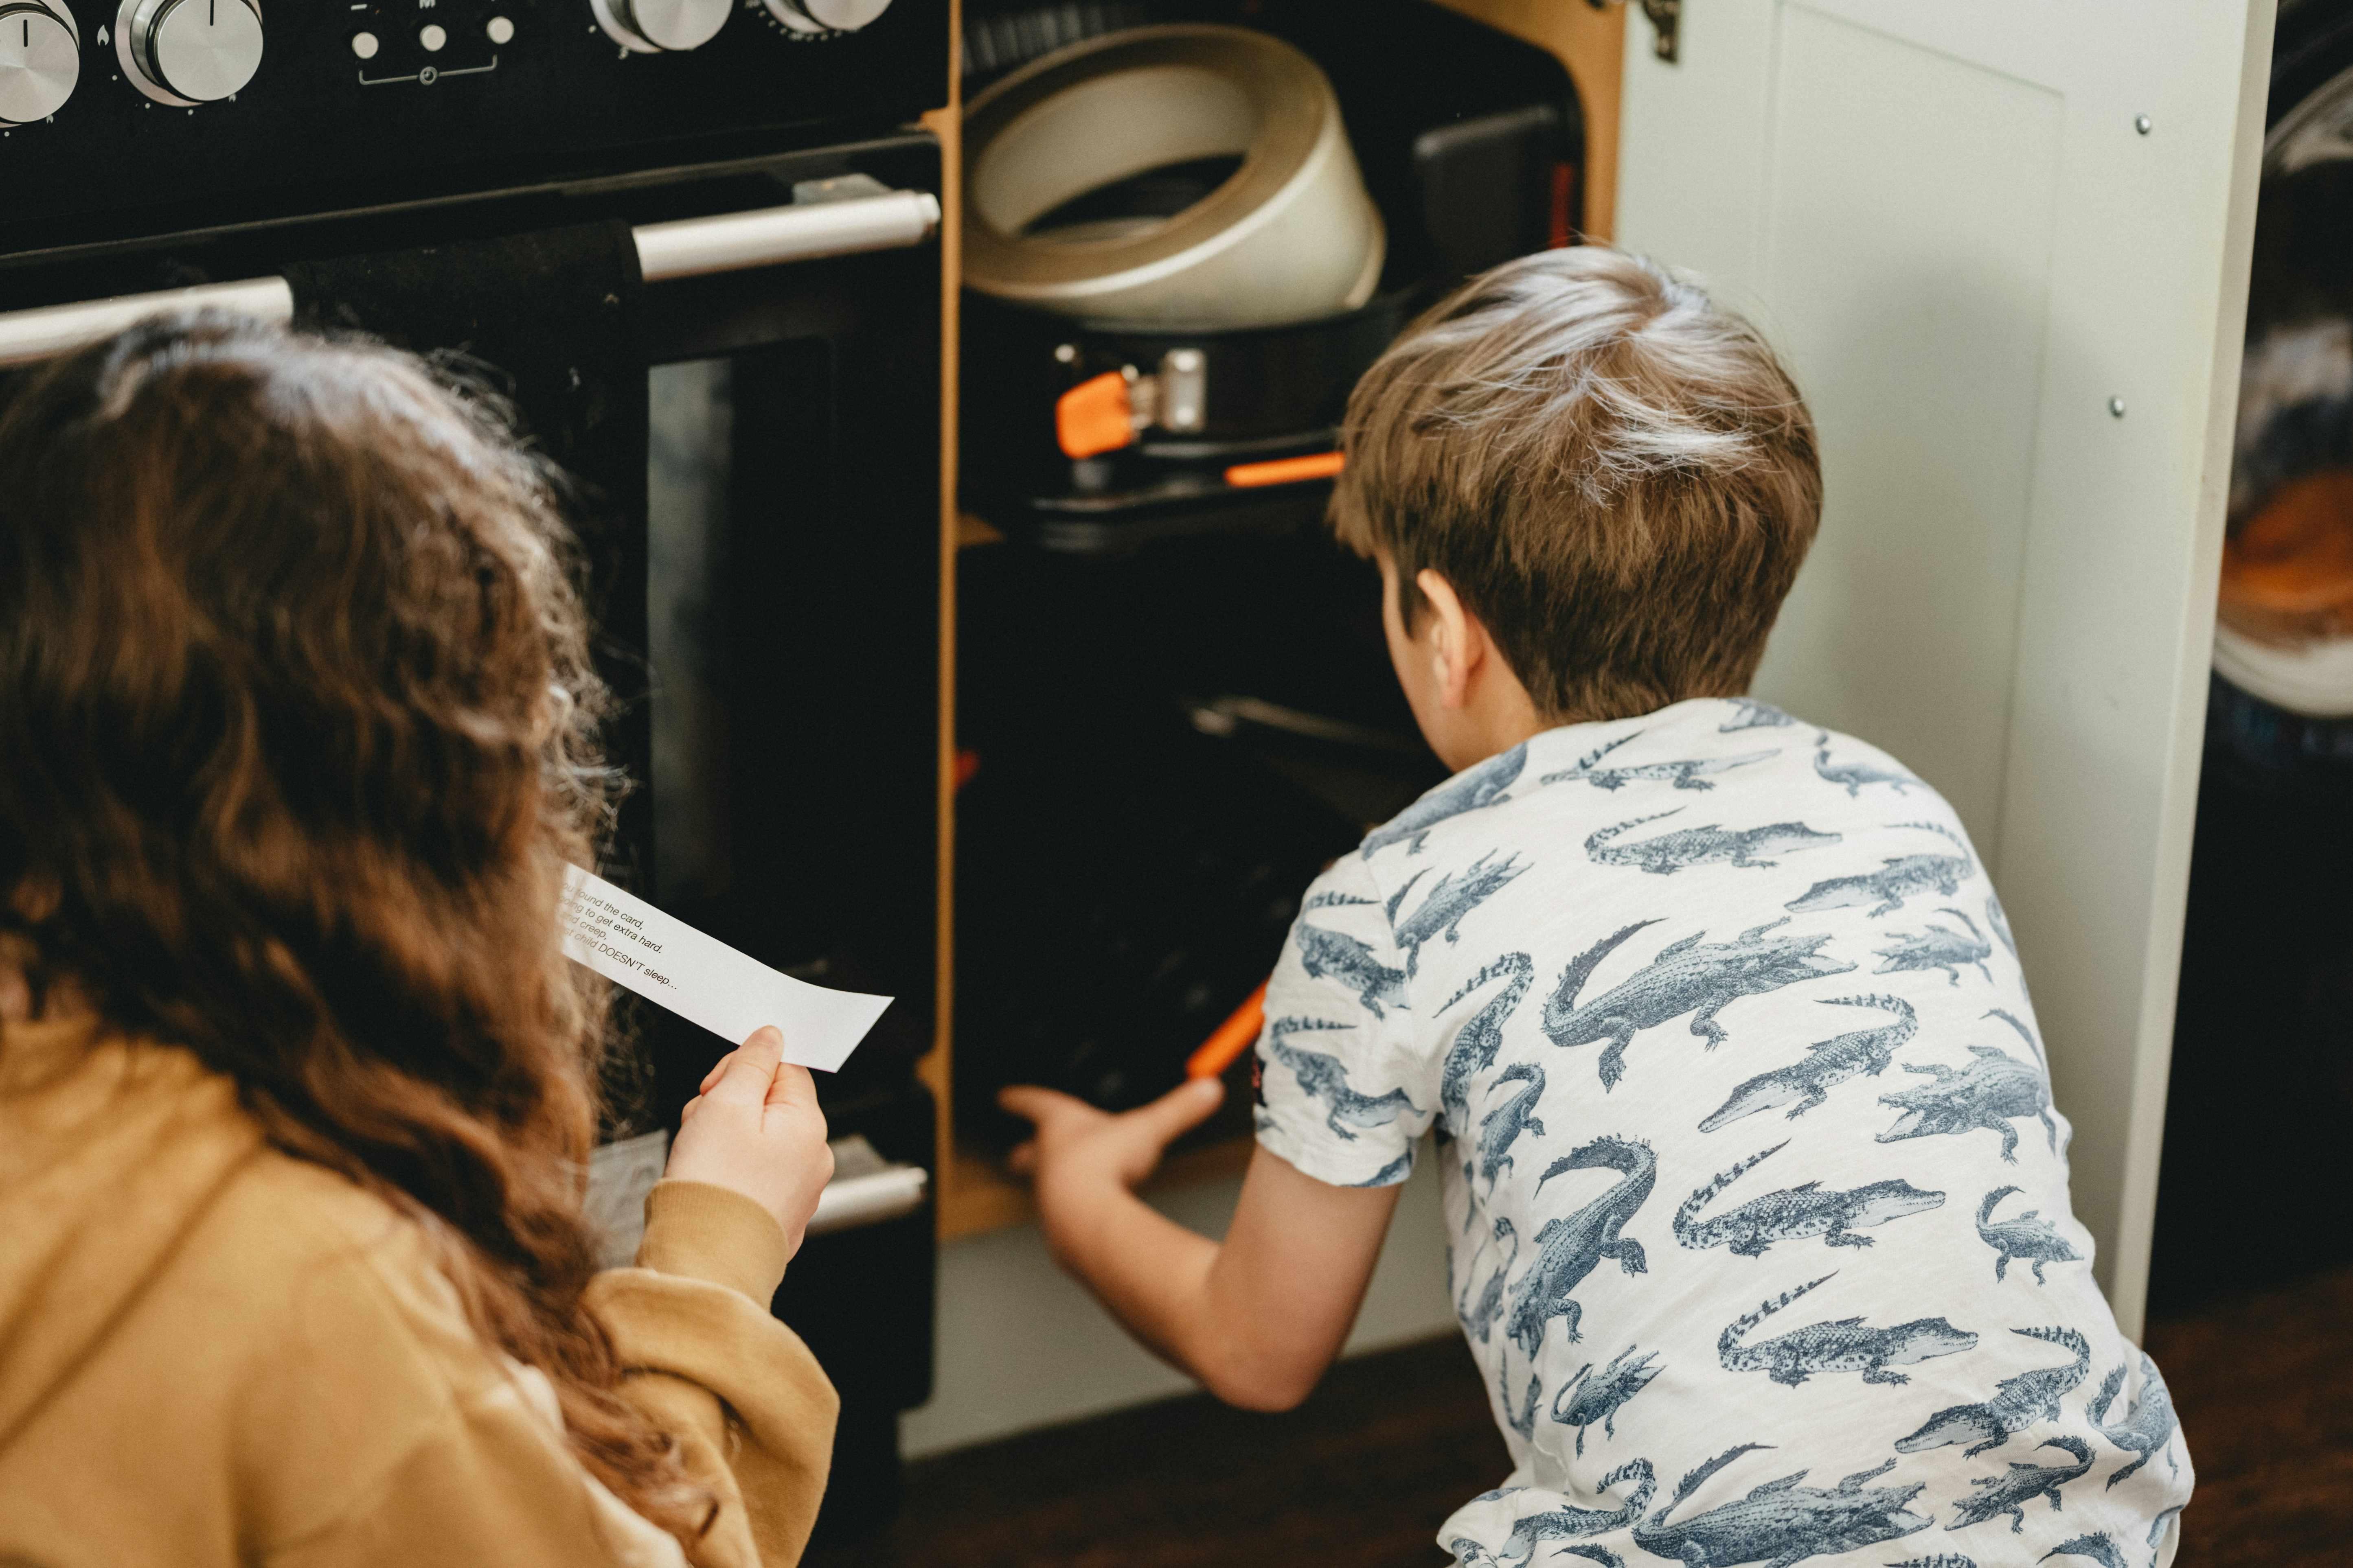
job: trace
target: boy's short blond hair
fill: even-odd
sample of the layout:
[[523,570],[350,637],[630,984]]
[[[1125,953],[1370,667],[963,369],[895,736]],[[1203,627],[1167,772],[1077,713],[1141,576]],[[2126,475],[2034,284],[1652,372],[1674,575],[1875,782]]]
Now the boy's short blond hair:
[[1653,262],[1609,247],[1589,246],[1525,256],[1475,278],[1419,319],[1365,375],[1349,399],[1332,522],[1343,543],[1395,563],[1408,626],[1426,605],[1413,580],[1424,567],[1439,571],[1482,621],[1544,715],[1560,721],[1633,716],[1686,698],[1744,693],[1818,525],[1821,491],[1814,427],[1795,384],[1755,328]]

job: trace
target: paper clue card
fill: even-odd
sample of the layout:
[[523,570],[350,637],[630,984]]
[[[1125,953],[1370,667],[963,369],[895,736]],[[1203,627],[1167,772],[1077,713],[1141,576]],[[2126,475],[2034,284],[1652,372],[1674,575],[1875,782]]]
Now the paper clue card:
[[567,872],[565,920],[566,956],[736,1046],[763,1025],[776,1025],[784,1035],[784,1059],[818,1070],[837,1071],[892,999],[818,986],[781,973],[669,915],[649,902],[576,867]]

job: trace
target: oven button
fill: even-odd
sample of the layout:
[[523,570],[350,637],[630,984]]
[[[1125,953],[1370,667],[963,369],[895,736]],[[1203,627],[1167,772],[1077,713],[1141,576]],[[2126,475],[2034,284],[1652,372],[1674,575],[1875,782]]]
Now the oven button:
[[692,50],[709,42],[718,32],[733,10],[733,0],[591,0],[591,8],[601,29],[626,49],[638,54]]
[[258,0],[124,0],[117,16],[116,52],[127,79],[149,99],[185,108],[229,99],[250,82],[262,58],[264,37]]
[[795,31],[805,34],[852,32],[865,27],[888,9],[892,0],[762,0],[766,9],[776,19]]
[[0,125],[24,124],[48,118],[68,100],[78,82],[80,55],[78,29],[62,0],[9,0],[0,4]]

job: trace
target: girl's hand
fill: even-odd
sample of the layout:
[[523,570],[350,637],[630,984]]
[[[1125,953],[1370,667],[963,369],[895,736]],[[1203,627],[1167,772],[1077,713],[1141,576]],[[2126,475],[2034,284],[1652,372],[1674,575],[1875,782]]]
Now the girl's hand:
[[784,1227],[790,1253],[797,1253],[818,1199],[835,1167],[809,1071],[781,1060],[782,1035],[775,1026],[764,1026],[715,1065],[685,1110],[664,1172],[667,1178],[702,1182],[736,1190],[766,1208]]

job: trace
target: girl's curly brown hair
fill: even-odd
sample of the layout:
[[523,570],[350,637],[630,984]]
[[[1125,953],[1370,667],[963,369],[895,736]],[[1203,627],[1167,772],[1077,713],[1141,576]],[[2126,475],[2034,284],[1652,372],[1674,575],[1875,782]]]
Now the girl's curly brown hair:
[[691,1542],[712,1517],[713,1500],[683,1474],[674,1444],[618,1396],[614,1347],[580,1302],[596,1264],[580,1215],[607,997],[600,984],[561,956],[555,914],[565,864],[592,865],[617,790],[594,744],[606,695],[591,667],[572,545],[545,469],[518,447],[494,404],[460,395],[417,358],[363,342],[328,341],[215,314],[153,321],[46,369],[11,400],[0,426],[0,917],[37,999],[64,984],[117,1030],[180,1044],[231,1079],[275,1144],[372,1188],[423,1225],[485,1342],[550,1375],[581,1463],[638,1511]]

